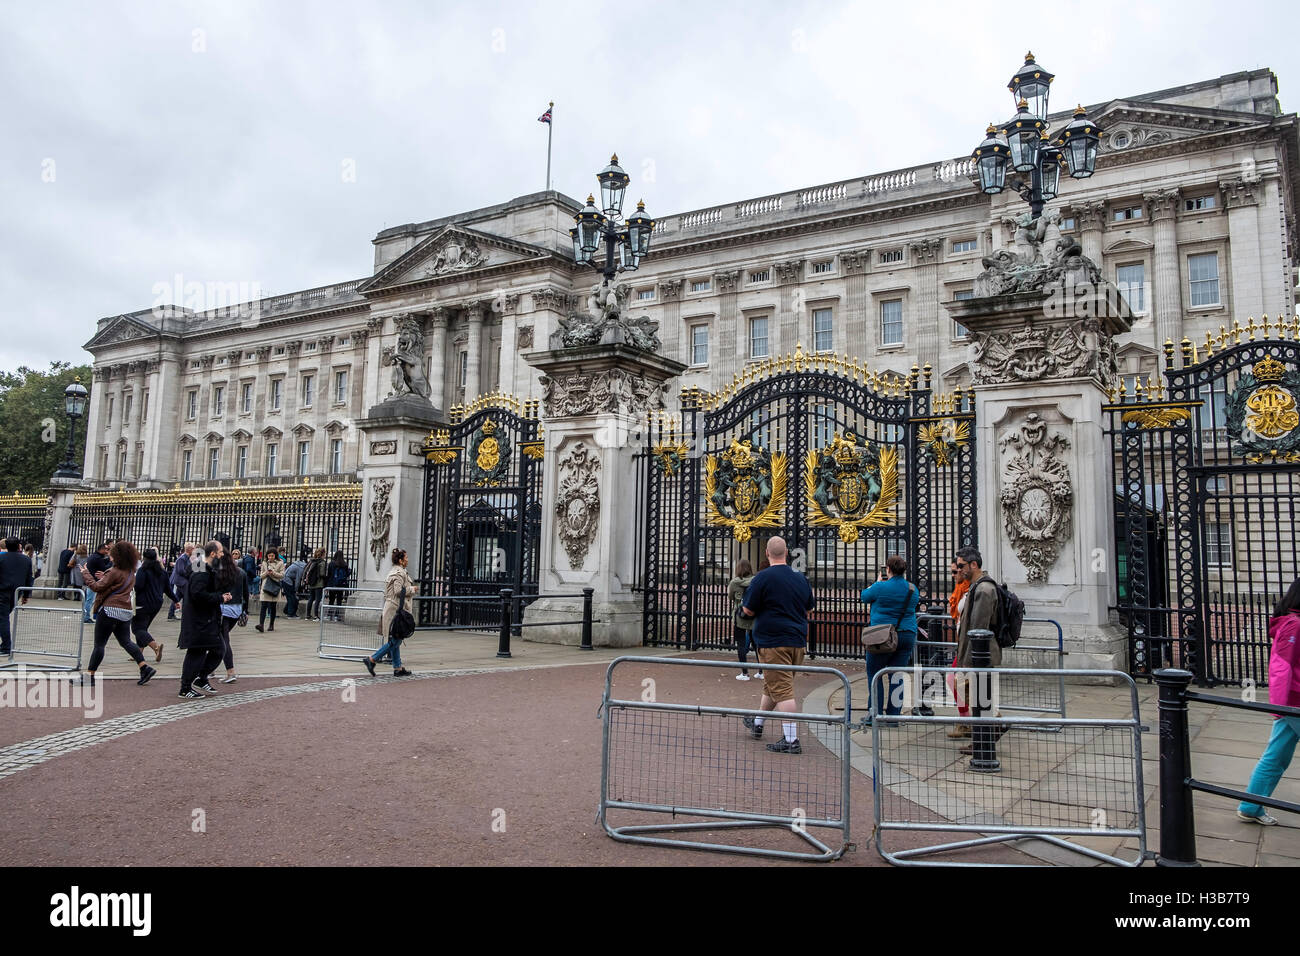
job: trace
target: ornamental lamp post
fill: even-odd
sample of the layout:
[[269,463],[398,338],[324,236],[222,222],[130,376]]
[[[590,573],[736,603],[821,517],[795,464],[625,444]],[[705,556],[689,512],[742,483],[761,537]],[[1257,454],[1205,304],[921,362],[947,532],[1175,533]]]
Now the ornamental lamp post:
[[[636,213],[624,220],[622,210],[626,190],[631,178],[620,165],[616,153],[608,165],[597,174],[603,210],[597,207],[594,195],[588,195],[586,204],[575,216],[575,227],[570,230],[576,263],[591,266],[610,283],[618,272],[636,271],[642,257],[648,253],[654,222],[645,212],[644,202],[638,202]],[[596,256],[602,242],[605,248],[604,257]]]
[[[1048,101],[1053,75],[1035,62],[1031,51],[1026,56],[1024,65],[1007,84],[1016,102],[1017,114],[999,127],[989,126],[985,139],[973,152],[981,192],[994,196],[1010,185],[1030,206],[1032,218],[1038,220],[1046,202],[1058,195],[1061,165],[1065,165],[1073,179],[1089,178],[1095,171],[1100,129],[1087,116],[1081,105],[1076,109],[1073,120],[1053,138],[1048,131]],[[1022,175],[1007,183],[1007,168]]]
[[77,379],[65,388],[65,413],[69,419],[69,436],[64,460],[54,474],[54,478],[79,480],[82,476],[81,464],[74,459],[75,451],[74,447],[75,443],[76,422],[85,412],[87,403],[88,391]]

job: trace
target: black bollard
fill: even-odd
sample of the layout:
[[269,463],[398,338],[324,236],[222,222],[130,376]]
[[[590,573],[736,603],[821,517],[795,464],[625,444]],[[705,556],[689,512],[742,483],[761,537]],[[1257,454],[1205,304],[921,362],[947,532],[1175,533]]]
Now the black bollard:
[[[992,674],[977,672],[974,676],[972,699],[970,703],[972,717],[976,719],[972,723],[972,758],[968,767],[975,772],[988,773],[1000,772],[1001,767],[996,752],[997,733],[994,725],[978,721],[992,705]],[[971,663],[975,669],[991,667],[991,642],[994,633],[987,629],[971,629],[967,632],[971,643]]]
[[512,657],[510,649],[511,623],[512,616],[511,612],[513,593],[511,588],[504,588],[500,590],[501,611],[501,619],[499,645],[496,657],[501,658],[508,658]]
[[583,590],[583,609],[581,650],[593,651],[592,636],[592,613],[594,589],[586,586]]
[[1187,702],[1183,696],[1194,676],[1190,671],[1169,668],[1155,671],[1153,675],[1158,685],[1159,745],[1160,847],[1156,862],[1159,867],[1187,867],[1200,866],[1196,858],[1193,792],[1187,785],[1191,773]]

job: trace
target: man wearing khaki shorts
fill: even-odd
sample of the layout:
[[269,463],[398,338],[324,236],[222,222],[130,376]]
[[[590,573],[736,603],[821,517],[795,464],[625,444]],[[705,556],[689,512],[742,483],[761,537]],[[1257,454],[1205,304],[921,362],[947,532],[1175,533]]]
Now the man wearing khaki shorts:
[[[754,576],[744,597],[742,613],[755,619],[751,638],[757,647],[759,659],[765,665],[801,665],[804,659],[808,629],[808,613],[815,605],[812,590],[805,576],[791,569],[787,563],[787,545],[782,537],[773,537],[767,542],[766,553],[770,566]],[[759,707],[762,711],[776,710],[788,713],[797,712],[792,672],[764,666],[764,690]],[[796,721],[783,721],[783,740],[767,745],[768,750],[778,753],[801,754]],[[755,739],[762,739],[765,719],[745,717],[743,723]]]

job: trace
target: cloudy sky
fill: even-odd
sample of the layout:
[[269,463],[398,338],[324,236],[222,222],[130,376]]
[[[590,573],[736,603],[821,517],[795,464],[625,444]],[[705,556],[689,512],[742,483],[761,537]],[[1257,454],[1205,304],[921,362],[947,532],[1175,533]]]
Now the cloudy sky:
[[[1014,112],[1005,85],[1028,47],[1055,74],[1053,108],[1098,102],[1264,66],[1277,72],[1283,109],[1300,108],[1300,66],[1292,66],[1300,16],[1289,2],[979,4],[738,2],[599,3],[519,2],[153,2],[0,0],[0,87],[5,90],[0,162],[0,369],[90,359],[82,349],[99,317],[151,307],[160,283],[240,283],[270,295],[361,277],[372,268],[371,238],[382,228],[488,205],[544,188],[546,129],[536,117],[555,100],[553,186],[583,198],[612,150],[617,150],[652,214],[660,215],[967,154],[988,124]],[[997,10],[996,23],[975,19],[984,10]]]

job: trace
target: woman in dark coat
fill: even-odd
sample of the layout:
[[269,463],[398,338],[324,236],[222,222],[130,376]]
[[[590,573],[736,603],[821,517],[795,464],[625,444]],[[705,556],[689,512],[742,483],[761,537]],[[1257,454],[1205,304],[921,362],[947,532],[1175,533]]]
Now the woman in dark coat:
[[155,653],[156,662],[161,661],[164,646],[151,636],[149,626],[161,609],[163,596],[167,596],[174,603],[177,599],[167,573],[158,559],[157,551],[152,548],[145,548],[142,553],[143,561],[137,572],[135,582],[136,610],[131,622],[131,628],[136,644],[141,648],[150,647]]
[[221,604],[231,600],[232,594],[217,590],[215,569],[223,550],[219,541],[209,541],[201,553],[196,550],[194,557],[195,564],[185,596],[178,646],[186,651],[182,672],[179,699],[197,699],[216,692],[209,684],[208,677],[221,663],[223,650]]

